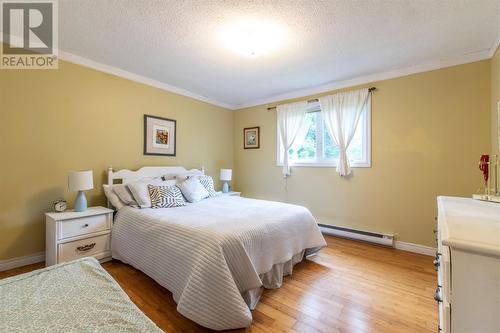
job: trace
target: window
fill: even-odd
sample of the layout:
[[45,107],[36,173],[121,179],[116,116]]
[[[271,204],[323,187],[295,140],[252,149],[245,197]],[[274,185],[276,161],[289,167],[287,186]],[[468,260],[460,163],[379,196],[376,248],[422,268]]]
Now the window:
[[[338,148],[334,143],[327,130],[324,123],[322,114],[319,108],[319,103],[314,103],[309,108],[306,118],[305,125],[308,129],[305,139],[301,142],[296,142],[293,147],[289,150],[290,165],[295,166],[315,166],[336,167],[340,152]],[[347,151],[351,166],[354,167],[370,167],[371,163],[370,156],[370,115],[368,111],[364,111],[359,121],[355,134]],[[281,166],[283,161],[283,152],[281,146],[280,138],[278,133],[277,165]]]

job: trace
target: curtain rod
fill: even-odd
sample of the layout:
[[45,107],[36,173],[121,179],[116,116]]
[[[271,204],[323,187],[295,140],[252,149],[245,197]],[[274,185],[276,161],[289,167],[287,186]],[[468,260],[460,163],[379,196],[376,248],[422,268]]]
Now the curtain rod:
[[[317,98],[309,100],[306,102],[309,103],[319,102],[319,99]],[[267,109],[268,111],[273,110],[277,109],[276,108],[276,106],[272,106],[274,107],[268,107]],[[367,90],[370,92],[374,91],[375,89],[376,91],[376,87],[371,87]]]

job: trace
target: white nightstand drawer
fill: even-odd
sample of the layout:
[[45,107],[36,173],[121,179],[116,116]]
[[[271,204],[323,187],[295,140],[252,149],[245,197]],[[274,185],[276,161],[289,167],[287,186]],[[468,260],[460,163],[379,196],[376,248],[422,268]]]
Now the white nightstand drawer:
[[58,244],[58,263],[64,262],[84,257],[97,255],[109,252],[110,250],[110,233],[102,235],[88,238],[70,242]]
[[100,215],[89,216],[73,219],[71,219],[60,222],[60,226],[59,235],[58,239],[63,239],[82,235],[102,231],[107,230],[111,228],[111,214],[102,214]]

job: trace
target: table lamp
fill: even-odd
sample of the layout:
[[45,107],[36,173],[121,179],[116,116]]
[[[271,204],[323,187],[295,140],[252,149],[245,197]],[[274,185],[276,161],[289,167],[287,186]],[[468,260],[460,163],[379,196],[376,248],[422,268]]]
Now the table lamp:
[[227,193],[229,192],[229,188],[228,181],[231,181],[232,177],[232,169],[221,169],[220,172],[220,180],[224,182],[222,191],[223,193]]
[[83,191],[93,189],[93,173],[91,169],[86,171],[73,171],[69,172],[68,177],[68,187],[71,192],[78,191],[74,206],[74,212],[80,212],[87,210],[87,199]]

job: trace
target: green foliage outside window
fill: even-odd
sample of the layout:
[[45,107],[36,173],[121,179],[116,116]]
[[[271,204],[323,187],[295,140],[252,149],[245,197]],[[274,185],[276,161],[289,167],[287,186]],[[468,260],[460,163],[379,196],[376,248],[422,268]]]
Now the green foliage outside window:
[[[322,120],[319,112],[309,112],[306,117],[306,125],[309,129],[303,142],[298,146],[294,147],[289,150],[289,155],[291,160],[300,161],[314,160],[317,159],[317,153],[319,158],[323,157],[326,160],[337,160],[340,155],[340,150],[333,142]],[[351,160],[362,160],[362,126],[358,126],[358,127],[351,143],[348,149],[348,155]],[[323,154],[317,151],[318,126],[323,126]]]
[[306,116],[306,125],[309,129],[306,135],[305,139],[300,146],[291,148],[289,151],[289,155],[291,159],[297,159],[301,160],[308,159],[314,159],[316,156],[316,141],[317,135],[316,131],[317,113],[308,113]]

